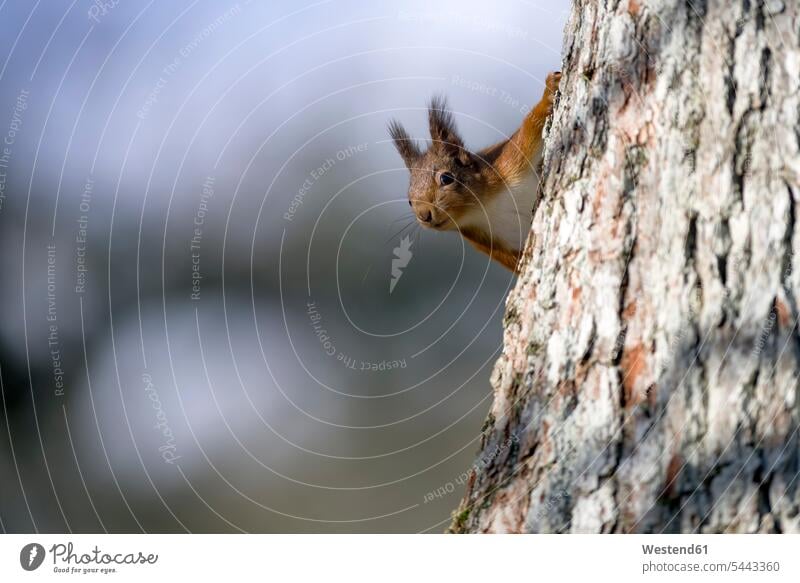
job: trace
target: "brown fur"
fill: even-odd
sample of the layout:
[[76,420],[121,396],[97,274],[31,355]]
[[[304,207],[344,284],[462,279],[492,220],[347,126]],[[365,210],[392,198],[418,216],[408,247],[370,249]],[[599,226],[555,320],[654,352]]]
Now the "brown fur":
[[467,227],[460,230],[461,233],[475,248],[496,260],[509,269],[516,272],[519,259],[519,254],[496,240],[492,240],[485,232]]

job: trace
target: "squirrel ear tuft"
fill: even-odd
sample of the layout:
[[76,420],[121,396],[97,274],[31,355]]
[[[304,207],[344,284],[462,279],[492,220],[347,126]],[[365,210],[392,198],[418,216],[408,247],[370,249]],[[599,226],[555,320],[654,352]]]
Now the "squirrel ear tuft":
[[416,159],[420,157],[421,153],[415,142],[399,122],[395,120],[391,120],[388,127],[389,133],[399,154],[401,155],[407,167],[411,167]]
[[429,128],[434,147],[442,147],[448,150],[453,149],[463,150],[464,146],[463,141],[457,131],[454,119],[448,108],[445,96],[436,96],[431,99],[429,106]]

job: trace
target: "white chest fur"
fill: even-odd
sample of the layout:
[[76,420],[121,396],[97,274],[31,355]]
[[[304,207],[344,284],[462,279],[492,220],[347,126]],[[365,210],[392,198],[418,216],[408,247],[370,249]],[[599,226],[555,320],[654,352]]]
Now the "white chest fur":
[[491,199],[471,212],[468,221],[470,225],[490,235],[492,239],[499,240],[510,249],[517,251],[522,249],[528,234],[532,218],[532,212],[539,186],[539,178],[536,172],[530,171],[523,179],[516,183],[508,184],[506,188]]

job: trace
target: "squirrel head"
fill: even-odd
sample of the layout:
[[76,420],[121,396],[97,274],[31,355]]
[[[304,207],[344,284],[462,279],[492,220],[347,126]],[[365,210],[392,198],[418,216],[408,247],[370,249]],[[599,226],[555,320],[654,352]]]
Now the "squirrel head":
[[431,143],[425,152],[421,150],[399,122],[392,120],[389,125],[389,132],[399,153],[410,172],[409,202],[419,223],[426,227],[439,230],[452,230],[458,228],[460,219],[471,209],[481,208],[480,198],[483,190],[482,161],[467,149],[456,128],[454,120],[443,97],[434,97],[429,104],[428,113]]

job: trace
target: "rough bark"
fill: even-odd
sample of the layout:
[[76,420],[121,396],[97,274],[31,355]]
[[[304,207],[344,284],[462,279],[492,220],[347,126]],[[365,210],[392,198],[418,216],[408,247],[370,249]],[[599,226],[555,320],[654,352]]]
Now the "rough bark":
[[542,197],[534,215],[523,272],[507,302],[503,353],[491,377],[496,398],[483,435],[482,452],[451,530],[463,532],[800,532],[800,451],[798,385],[800,342],[797,326],[800,291],[800,229],[796,228],[800,187],[800,3],[796,0],[576,0],[566,28],[561,92],[548,132]]

